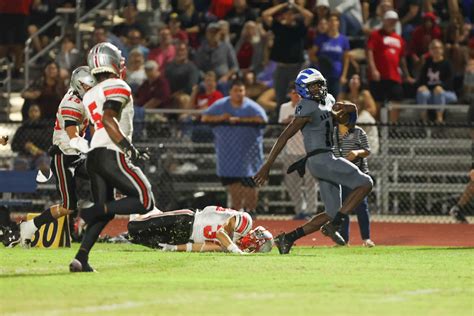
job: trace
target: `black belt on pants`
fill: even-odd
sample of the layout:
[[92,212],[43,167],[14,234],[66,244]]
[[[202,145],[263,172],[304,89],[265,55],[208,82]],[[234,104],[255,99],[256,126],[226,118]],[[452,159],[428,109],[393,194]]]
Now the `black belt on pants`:
[[328,152],[332,152],[332,150],[330,149],[317,149],[310,152],[304,157],[295,162],[291,165],[289,166],[287,170],[287,174],[289,174],[295,171],[296,170],[300,176],[300,177],[304,177],[306,169],[306,160],[315,155]]

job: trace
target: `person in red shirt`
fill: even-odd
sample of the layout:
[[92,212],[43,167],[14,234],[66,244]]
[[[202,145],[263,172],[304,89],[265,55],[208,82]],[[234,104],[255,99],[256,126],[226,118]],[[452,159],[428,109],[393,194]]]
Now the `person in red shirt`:
[[436,17],[433,12],[428,12],[423,15],[423,23],[415,28],[411,35],[410,46],[410,56],[417,65],[420,61],[420,57],[428,52],[429,45],[433,39],[441,39],[442,35],[441,29],[436,23]]
[[160,41],[160,45],[149,52],[148,59],[156,62],[159,66],[161,72],[164,72],[166,65],[172,61],[173,61],[176,55],[176,48],[173,43],[173,39],[171,31],[168,27],[164,27],[159,30]]
[[0,29],[2,30],[0,33],[0,58],[9,57],[7,56],[12,55],[15,62],[15,73],[17,73],[22,65],[23,67],[23,47],[27,37],[28,16],[30,15],[30,8],[33,0],[15,0],[13,1],[0,1]]
[[154,61],[150,60],[146,62],[144,67],[147,79],[137,90],[135,102],[135,106],[146,108],[166,108],[168,105],[171,93],[168,81],[161,74],[159,69],[159,65]]
[[[403,99],[402,79],[399,69],[400,65],[406,75],[406,80],[411,83],[415,81],[409,74],[404,56],[405,48],[405,43],[401,36],[395,32],[395,27],[398,20],[398,15],[394,10],[389,10],[384,14],[382,29],[374,31],[370,34],[367,45],[368,50],[367,54],[369,70],[370,90],[374,96],[376,101],[380,104],[390,101],[400,101]],[[392,122],[398,120],[398,111],[391,111],[390,118]]]
[[191,97],[194,108],[199,109],[206,109],[212,105],[216,101],[223,97],[222,93],[216,89],[217,83],[216,74],[212,71],[210,71],[205,74],[204,79],[204,89],[200,88],[196,85],[193,89],[192,97]]

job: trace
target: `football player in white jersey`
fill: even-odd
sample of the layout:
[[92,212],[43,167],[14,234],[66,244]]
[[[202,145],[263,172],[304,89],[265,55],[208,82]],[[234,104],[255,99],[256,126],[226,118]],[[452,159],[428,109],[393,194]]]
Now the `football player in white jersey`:
[[[150,211],[154,208],[154,199],[150,183],[143,172],[132,163],[141,159],[145,160],[149,159],[148,153],[139,151],[132,144],[133,104],[131,89],[125,81],[121,79],[124,68],[124,62],[120,50],[112,44],[104,42],[96,45],[90,50],[87,60],[92,74],[97,81],[97,85],[86,93],[83,100],[87,115],[95,130],[87,157],[86,166],[90,179],[94,204],[86,208],[80,207],[80,216],[88,225],[80,248],[75,258],[70,265],[70,272],[90,272],[94,271],[88,263],[88,256],[101,231],[116,214],[130,214],[134,213],[143,214]],[[114,188],[121,192],[125,197],[118,200],[114,200]]]
[[96,84],[95,78],[91,75],[89,67],[82,66],[75,69],[72,73],[71,77],[70,88],[63,98],[58,108],[53,135],[53,145],[50,151],[52,157],[51,164],[51,170],[55,177],[57,189],[61,196],[61,203],[50,207],[33,219],[20,223],[20,242],[23,247],[28,247],[35,232],[43,225],[51,222],[60,217],[68,215],[75,211],[77,206],[77,201],[75,177],[77,176],[88,179],[87,173],[80,155],[87,152],[89,148],[88,141],[82,137],[88,125],[88,122],[82,100],[84,94]]
[[272,233],[260,226],[252,230],[252,219],[248,213],[216,206],[208,206],[201,210],[193,211],[188,209],[166,212],[154,211],[132,218],[128,224],[128,233],[132,242],[154,248],[160,248],[165,251],[185,251],[189,252],[224,251],[240,254],[254,252],[271,252],[273,241]]

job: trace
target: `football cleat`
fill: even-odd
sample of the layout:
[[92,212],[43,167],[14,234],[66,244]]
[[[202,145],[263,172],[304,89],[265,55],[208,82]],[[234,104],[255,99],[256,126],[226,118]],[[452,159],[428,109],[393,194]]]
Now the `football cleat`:
[[290,251],[292,247],[294,242],[287,239],[285,233],[283,233],[279,235],[274,239],[274,242],[278,249],[280,254],[288,254]]
[[32,220],[20,223],[20,245],[24,248],[30,248],[31,241],[37,229],[34,224]]
[[88,263],[82,264],[79,260],[75,259],[73,259],[73,260],[69,265],[69,271],[72,272],[97,272],[96,270],[91,267]]
[[322,234],[332,239],[337,245],[344,246],[346,245],[346,243],[344,239],[337,230],[332,224],[333,223],[328,222],[328,223],[322,226],[321,229]]
[[459,223],[468,224],[468,222],[466,218],[460,209],[457,205],[455,205],[450,209],[449,214]]
[[5,247],[10,248],[12,248],[16,246],[20,241],[20,235],[18,231],[7,226],[8,227],[2,227],[1,229],[3,234],[2,237],[2,241]]

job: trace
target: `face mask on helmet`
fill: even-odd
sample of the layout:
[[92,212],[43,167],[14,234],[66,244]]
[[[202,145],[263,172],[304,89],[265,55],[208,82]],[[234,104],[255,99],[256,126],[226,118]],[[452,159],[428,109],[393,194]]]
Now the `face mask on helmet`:
[[273,244],[273,235],[267,230],[263,226],[259,226],[252,230],[240,240],[240,247],[242,251],[250,253],[258,253],[256,252],[263,253],[270,252],[272,248]]
[[75,69],[72,73],[70,83],[71,88],[82,98],[87,91],[91,88],[96,85],[96,79],[91,75],[89,67],[85,66],[82,66]]
[[87,60],[89,66],[93,75],[96,75],[100,73],[111,73],[120,78],[122,77],[123,73],[124,64],[124,60],[119,49],[115,46],[110,43],[104,42],[105,43],[100,43],[91,48],[88,55]]
[[317,70],[313,68],[306,68],[299,73],[295,81],[295,87],[298,94],[304,99],[309,99],[324,104],[327,94],[327,86],[326,81],[322,74]]

